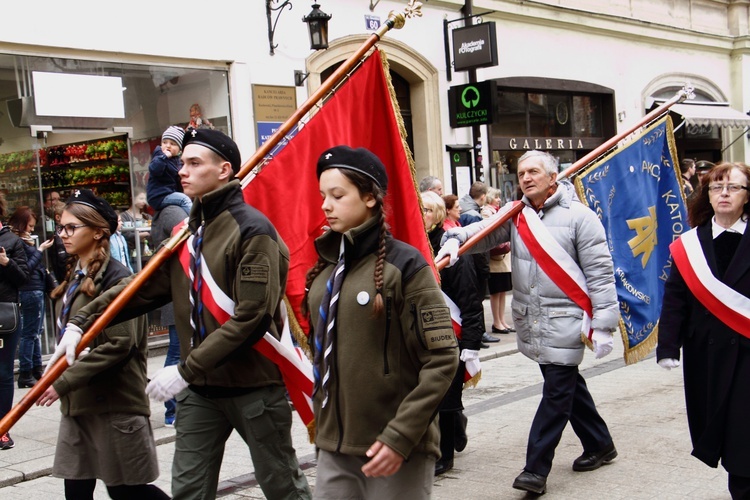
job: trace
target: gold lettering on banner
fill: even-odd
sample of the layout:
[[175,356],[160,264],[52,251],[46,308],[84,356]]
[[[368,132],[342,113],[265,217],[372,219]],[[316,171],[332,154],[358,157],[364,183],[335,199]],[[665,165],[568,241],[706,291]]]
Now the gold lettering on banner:
[[548,149],[552,149],[552,139],[546,139],[545,144],[546,142],[546,148]]
[[510,149],[514,150],[517,149],[517,145],[516,138],[511,138],[509,141],[509,145]]
[[559,139],[557,140],[558,146],[557,144],[558,149],[564,149],[564,141],[563,139]]
[[532,148],[529,147],[529,145],[528,140],[524,140],[524,143],[523,148],[527,150]]
[[642,254],[641,262],[644,270],[653,251],[657,244],[657,233],[656,206],[650,206],[648,215],[641,217],[627,220],[627,224],[630,229],[636,231],[636,235],[628,241],[630,247],[634,258]]

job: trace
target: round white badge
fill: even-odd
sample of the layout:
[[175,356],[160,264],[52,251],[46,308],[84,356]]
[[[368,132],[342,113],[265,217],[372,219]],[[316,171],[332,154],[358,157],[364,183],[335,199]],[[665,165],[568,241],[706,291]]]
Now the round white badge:
[[362,291],[357,294],[357,300],[358,304],[363,306],[367,304],[369,301],[369,295],[366,291]]

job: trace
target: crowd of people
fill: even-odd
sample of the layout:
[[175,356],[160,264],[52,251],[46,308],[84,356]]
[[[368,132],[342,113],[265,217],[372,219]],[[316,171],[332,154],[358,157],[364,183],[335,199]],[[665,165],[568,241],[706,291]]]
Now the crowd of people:
[[[291,435],[292,415],[284,378],[276,363],[255,346],[267,334],[280,339],[290,252],[267,217],[244,201],[239,181],[240,153],[232,138],[210,127],[187,130],[169,126],[153,153],[148,190],[136,193],[131,208],[119,213],[91,190],[75,189],[67,201],[49,199],[44,216],[55,219],[54,237],[39,244],[33,236],[38,216],[26,206],[9,213],[0,195],[0,267],[0,315],[18,317],[18,327],[2,336],[0,352],[0,417],[11,410],[14,384],[14,359],[18,347],[18,388],[30,388],[44,375],[40,339],[47,295],[54,303],[56,346],[46,369],[63,357],[69,366],[35,401],[41,407],[58,403],[62,414],[52,474],[63,479],[66,498],[92,499],[98,478],[112,498],[170,498],[152,483],[159,473],[148,398],[165,403],[165,424],[176,427],[171,493],[174,498],[215,498],[226,439],[236,430],[248,446],[258,482],[267,498],[431,498],[434,477],[449,471],[468,442],[462,395],[468,371],[495,336],[516,332],[518,351],[540,366],[543,393],[530,426],[525,463],[511,487],[537,495],[545,493],[556,449],[569,422],[581,443],[581,455],[572,462],[574,472],[592,472],[618,457],[614,439],[579,371],[588,338],[597,360],[611,353],[620,316],[613,267],[603,226],[593,211],[581,204],[570,181],[558,179],[558,159],[543,151],[527,151],[516,163],[521,200],[503,200],[499,190],[475,181],[463,197],[444,193],[441,180],[430,175],[419,183],[424,228],[436,263],[448,259],[437,278],[427,258],[418,249],[393,237],[386,222],[388,181],[385,164],[368,149],[338,145],[322,153],[309,173],[317,176],[327,228],[315,242],[317,260],[307,273],[302,311],[309,321],[314,383],[313,404],[317,471],[315,488],[310,488],[298,462]],[[656,358],[663,369],[683,368],[692,454],[710,466],[724,465],[732,498],[750,498],[750,440],[743,424],[750,405],[744,397],[750,370],[750,267],[747,222],[750,211],[750,167],[737,163],[700,164],[685,160],[680,167],[692,227],[670,246],[675,264],[666,283]],[[182,224],[191,236],[147,279],[104,331],[81,350],[83,334],[134,278],[133,246],[159,244]],[[159,309],[169,319],[170,353],[164,367],[148,379],[146,313]],[[459,248],[516,202],[522,204],[519,215],[500,224],[459,258]],[[0,449],[9,450],[16,445],[7,432],[0,438]],[[492,319],[485,322],[483,302],[489,298]],[[153,221],[145,212],[146,204],[159,208]],[[462,327],[456,332],[451,316],[458,312]],[[509,294],[512,322],[505,320]],[[46,250],[52,272],[43,264]]]

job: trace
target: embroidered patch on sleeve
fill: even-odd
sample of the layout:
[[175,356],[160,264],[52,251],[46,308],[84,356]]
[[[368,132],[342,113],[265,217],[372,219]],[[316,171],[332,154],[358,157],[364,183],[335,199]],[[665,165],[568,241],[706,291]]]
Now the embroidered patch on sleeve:
[[269,275],[269,266],[264,264],[247,264],[241,266],[241,281],[245,282],[268,283]]
[[450,310],[445,306],[429,306],[421,309],[419,315],[421,324],[420,329],[424,337],[426,347],[431,350],[436,349],[456,346],[457,342],[452,327],[450,314]]

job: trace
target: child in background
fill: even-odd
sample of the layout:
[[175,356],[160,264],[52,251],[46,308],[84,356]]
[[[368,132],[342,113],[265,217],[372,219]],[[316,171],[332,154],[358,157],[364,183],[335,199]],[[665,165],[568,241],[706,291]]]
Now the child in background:
[[188,196],[183,193],[178,172],[181,167],[180,155],[184,133],[182,129],[176,126],[169,126],[163,134],[161,145],[156,147],[152,154],[151,161],[149,165],[149,176],[147,186],[147,203],[157,211],[161,210],[165,205],[173,205],[180,206],[188,215],[192,206],[192,202]]

